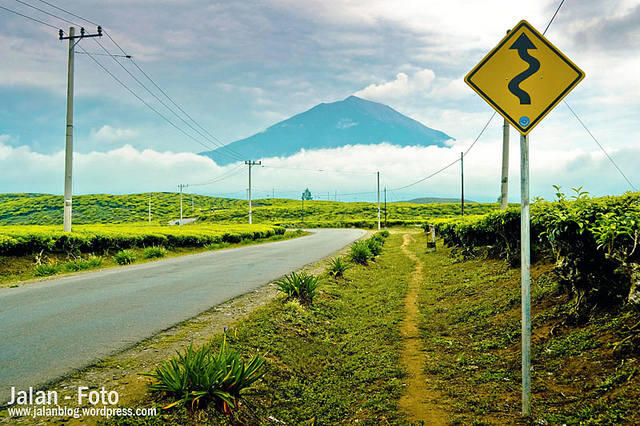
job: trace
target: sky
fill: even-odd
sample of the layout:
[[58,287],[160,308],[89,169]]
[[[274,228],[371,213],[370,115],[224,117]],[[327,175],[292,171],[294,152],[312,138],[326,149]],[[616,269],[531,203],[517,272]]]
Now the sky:
[[[319,103],[336,101],[355,95],[384,104],[454,138],[447,147],[350,146],[333,150],[304,151],[287,158],[262,159],[264,167],[253,168],[254,196],[299,197],[307,186],[316,197],[347,201],[376,199],[376,170],[391,202],[424,196],[460,196],[460,164],[425,181],[406,187],[457,159],[472,144],[494,111],[463,82],[463,76],[523,18],[542,32],[558,7],[559,1],[510,1],[342,0],[320,1],[296,0],[229,1],[179,0],[53,1],[49,2],[100,25],[176,103],[213,136],[216,143],[228,143],[251,135]],[[127,58],[94,57],[152,107],[194,138],[185,136],[130,93],[85,54],[75,56],[74,152],[74,193],[131,193],[151,191],[175,191],[179,183],[190,184],[188,192],[244,198],[247,186],[247,167],[236,164],[222,167],[196,153],[213,148],[210,135],[206,141],[149,94],[122,67],[170,104]],[[67,42],[58,40],[56,30],[0,9],[0,192],[63,193],[67,54]],[[640,88],[640,0],[566,0],[545,36],[586,72],[586,78],[566,99],[632,184],[640,188],[639,146]],[[565,105],[559,104],[530,135],[531,193],[551,200],[556,184],[569,194],[572,187],[581,187],[593,195],[620,194],[632,189]],[[477,201],[495,201],[500,191],[502,117],[496,116],[465,158],[465,197]],[[88,32],[95,32],[94,25],[54,9],[41,0],[0,0],[0,5],[66,30],[70,24],[29,7],[24,2],[85,26]],[[510,201],[519,201],[519,135],[512,129],[510,148]],[[78,45],[90,53],[105,53],[94,39],[83,39]],[[122,52],[105,36],[99,41],[111,54]]]

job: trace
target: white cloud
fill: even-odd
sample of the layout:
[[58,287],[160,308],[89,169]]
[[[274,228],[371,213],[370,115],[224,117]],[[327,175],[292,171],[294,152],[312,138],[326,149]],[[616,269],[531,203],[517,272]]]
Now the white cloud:
[[[389,199],[396,200],[428,195],[455,197],[459,192],[459,164],[424,182],[405,189],[392,190],[414,182],[456,159],[471,141],[465,139],[448,148],[428,147],[400,147],[387,144],[346,146],[336,149],[302,151],[288,158],[263,158],[263,166],[254,168],[254,190],[257,198],[269,196],[274,188],[277,196],[297,198],[307,186],[314,193],[348,194],[366,192],[355,196],[339,196],[343,201],[374,200],[376,187],[375,172],[381,171],[382,186],[391,190]],[[239,198],[244,197],[246,185],[246,168],[238,163],[221,167],[208,158],[189,153],[158,152],[151,150],[137,150],[128,145],[111,151],[75,155],[74,172],[74,193],[130,193],[150,191],[174,191],[178,183],[205,183],[222,174],[229,177],[209,185],[193,186],[188,190],[213,195],[230,194]],[[602,153],[582,149],[564,150],[531,145],[532,195],[552,197],[551,185],[556,184],[567,188],[581,186],[595,195],[622,192],[627,189],[625,183]],[[13,147],[0,142],[0,192],[62,192],[64,152],[45,155],[34,152],[26,147]],[[480,141],[465,160],[465,190],[469,198],[481,201],[495,201],[499,190],[500,144]],[[633,159],[640,155],[640,149],[609,150],[634,183],[640,181]],[[511,153],[510,200],[518,200],[518,168],[519,154],[514,143]]]
[[92,136],[98,141],[105,142],[120,142],[134,138],[138,136],[138,132],[132,129],[116,128],[109,125],[103,125],[100,129],[92,132]]
[[410,78],[406,73],[402,72],[398,73],[395,79],[390,81],[378,84],[371,84],[365,88],[355,93],[355,95],[361,97],[372,100],[381,101],[386,101],[417,94],[417,92],[423,91],[429,89],[435,78],[435,73],[429,69],[424,69],[417,72]]

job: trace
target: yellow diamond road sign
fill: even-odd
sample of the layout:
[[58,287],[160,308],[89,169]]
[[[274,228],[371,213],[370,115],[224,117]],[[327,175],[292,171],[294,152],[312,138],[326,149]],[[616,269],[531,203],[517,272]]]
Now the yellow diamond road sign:
[[515,127],[521,134],[526,135],[584,78],[585,73],[527,22],[523,20],[501,40],[499,44],[471,70],[465,78],[465,82]]

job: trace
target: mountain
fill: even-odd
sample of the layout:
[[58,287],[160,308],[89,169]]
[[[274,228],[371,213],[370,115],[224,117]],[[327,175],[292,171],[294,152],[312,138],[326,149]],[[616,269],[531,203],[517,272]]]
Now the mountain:
[[389,143],[400,146],[420,145],[425,146],[433,145],[444,147],[446,141],[453,138],[442,132],[432,129],[400,113],[386,105],[362,99],[355,96],[351,96],[343,100],[331,103],[322,103],[306,111],[271,126],[264,131],[214,150],[200,153],[211,158],[219,165],[225,165],[234,162],[224,151],[228,148],[246,159],[256,159],[279,156],[290,156],[302,150],[337,148],[347,145]]
[[[402,202],[418,204],[443,203],[460,203],[460,198],[450,198],[428,197],[421,198],[417,198]],[[476,201],[465,199],[465,203],[477,203]]]

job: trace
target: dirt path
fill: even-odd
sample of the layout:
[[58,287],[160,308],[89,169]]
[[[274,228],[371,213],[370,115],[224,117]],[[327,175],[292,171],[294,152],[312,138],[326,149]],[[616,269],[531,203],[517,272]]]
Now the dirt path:
[[410,420],[416,422],[423,422],[427,425],[446,425],[447,414],[437,403],[440,398],[439,394],[432,390],[424,371],[425,361],[425,356],[423,352],[418,325],[419,312],[418,301],[418,296],[423,274],[423,263],[418,258],[408,247],[413,240],[411,234],[403,234],[402,250],[416,265],[409,283],[405,303],[405,313],[404,318],[400,325],[400,329],[404,340],[404,346],[401,356],[402,362],[407,367],[406,390],[399,402],[400,409],[405,412]]

